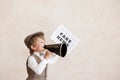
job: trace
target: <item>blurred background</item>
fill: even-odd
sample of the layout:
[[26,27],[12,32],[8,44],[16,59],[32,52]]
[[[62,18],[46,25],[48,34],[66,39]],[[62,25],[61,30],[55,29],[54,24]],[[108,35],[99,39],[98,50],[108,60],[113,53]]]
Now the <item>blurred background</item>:
[[39,31],[43,31],[45,33],[46,43],[49,44],[54,43],[50,38],[52,34],[59,24],[64,24],[80,41],[76,48],[68,55],[64,58],[59,58],[58,62],[56,64],[50,65],[49,64],[48,71],[48,75],[47,80],[120,80],[120,0],[0,0],[0,66],[0,80],[25,80],[27,76],[26,67],[26,60],[29,55],[29,51],[24,44],[24,38],[28,35],[35,32]]

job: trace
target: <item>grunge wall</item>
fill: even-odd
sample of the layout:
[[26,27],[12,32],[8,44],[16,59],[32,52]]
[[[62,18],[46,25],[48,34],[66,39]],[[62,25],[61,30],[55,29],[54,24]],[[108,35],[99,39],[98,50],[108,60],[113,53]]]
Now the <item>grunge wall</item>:
[[59,24],[63,24],[75,35],[79,38],[80,41],[76,48],[68,55],[64,58],[60,58],[57,63],[53,65],[49,65],[48,72],[48,80],[120,80],[120,1],[118,0],[0,0],[0,80],[23,80],[27,77],[26,66],[26,59],[29,54],[27,49],[24,44],[24,38],[29,34],[38,31],[43,31],[45,32],[46,42],[47,44],[54,43],[50,38],[50,37]]

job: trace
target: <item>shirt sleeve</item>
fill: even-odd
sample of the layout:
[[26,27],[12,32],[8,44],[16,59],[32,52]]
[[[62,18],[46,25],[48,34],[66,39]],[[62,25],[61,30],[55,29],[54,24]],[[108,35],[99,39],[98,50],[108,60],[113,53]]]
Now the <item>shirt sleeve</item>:
[[59,57],[60,56],[53,54],[55,55],[53,55],[47,60],[49,64],[53,64],[56,63]]
[[31,55],[28,59],[28,67],[29,67],[36,73],[40,75],[43,71],[45,69],[46,65],[48,62],[46,59],[44,59],[38,64],[34,57],[32,56]]

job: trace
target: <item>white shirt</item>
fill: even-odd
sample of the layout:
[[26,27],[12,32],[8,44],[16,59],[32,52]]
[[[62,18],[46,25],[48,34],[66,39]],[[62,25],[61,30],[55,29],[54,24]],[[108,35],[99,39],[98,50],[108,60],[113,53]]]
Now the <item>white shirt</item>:
[[38,52],[37,52],[32,53],[36,55],[40,58],[41,62],[38,64],[36,60],[33,56],[30,56],[28,59],[28,67],[29,67],[36,73],[40,75],[42,73],[46,66],[46,64],[49,64],[47,63],[51,64],[55,63],[59,57],[58,55],[53,55],[49,57],[51,58],[47,59],[44,59],[45,53],[45,51],[43,55],[39,55],[41,54]]

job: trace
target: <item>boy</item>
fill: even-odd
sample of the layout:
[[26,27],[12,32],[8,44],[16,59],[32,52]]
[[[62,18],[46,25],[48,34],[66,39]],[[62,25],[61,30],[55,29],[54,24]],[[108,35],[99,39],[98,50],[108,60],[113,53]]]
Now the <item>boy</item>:
[[58,56],[49,51],[50,50],[44,49],[45,42],[44,35],[44,34],[43,32],[38,32],[34,33],[30,35],[27,36],[24,41],[25,44],[30,51],[30,55],[27,60],[26,64],[28,75],[27,79],[25,80],[46,80],[47,75],[45,74],[47,74],[46,70],[47,72],[47,64],[49,63],[51,64],[56,62],[58,58]]

